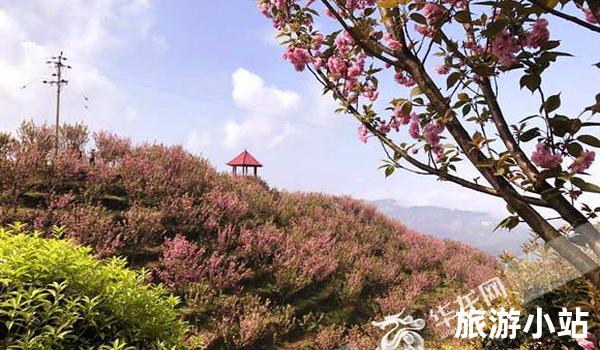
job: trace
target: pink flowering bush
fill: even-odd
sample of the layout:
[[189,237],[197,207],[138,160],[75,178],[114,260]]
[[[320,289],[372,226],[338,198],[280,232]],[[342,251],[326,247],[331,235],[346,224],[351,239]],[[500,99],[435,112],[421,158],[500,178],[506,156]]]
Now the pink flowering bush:
[[93,137],[96,148],[95,152],[97,157],[96,161],[101,162],[106,162],[114,165],[116,163],[122,160],[132,149],[130,140],[104,131],[101,131],[93,134]]
[[161,259],[162,270],[160,274],[162,280],[169,285],[174,286],[179,286],[188,284],[199,281],[203,273],[201,266],[201,261],[206,251],[199,247],[193,242],[188,241],[185,237],[178,235],[171,239],[165,240]]
[[[54,162],[46,147],[52,148],[52,132],[48,127],[25,124],[18,136],[0,136],[0,188],[3,200],[0,210],[0,222],[23,221],[51,236],[53,225],[65,226],[64,238],[89,246],[99,256],[123,255],[136,267],[149,268],[152,281],[163,283],[183,300],[182,316],[195,328],[189,342],[208,349],[256,349],[273,347],[298,338],[315,339],[324,349],[333,344],[367,346],[381,336],[370,324],[371,320],[405,307],[415,315],[427,314],[426,305],[431,305],[448,293],[458,293],[494,275],[497,266],[493,258],[457,243],[441,241],[413,231],[379,213],[375,207],[348,197],[277,191],[258,178],[220,174],[204,159],[193,156],[180,147],[151,144],[136,145],[115,135],[99,132],[93,135],[97,148],[93,159],[83,127],[70,129],[68,145]],[[431,122],[422,124],[418,118],[399,104],[394,107],[389,129],[402,128],[416,119],[416,133],[432,147],[441,144],[445,130],[442,125]],[[346,66],[355,74],[369,68],[358,59]],[[344,50],[352,50],[352,41],[342,35],[339,41]],[[57,174],[70,185],[59,186],[51,178]],[[589,161],[582,157],[573,170],[582,170]],[[314,45],[326,45],[327,38],[317,39]],[[355,6],[367,6],[368,2],[360,2]]]

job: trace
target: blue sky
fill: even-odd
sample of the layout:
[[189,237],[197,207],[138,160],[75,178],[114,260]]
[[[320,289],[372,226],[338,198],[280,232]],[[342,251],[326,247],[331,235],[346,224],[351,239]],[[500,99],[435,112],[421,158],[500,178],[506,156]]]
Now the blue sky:
[[[73,69],[67,73],[70,83],[64,94],[63,121],[82,121],[94,129],[109,129],[138,141],[156,141],[168,144],[183,144],[192,152],[204,155],[219,169],[227,170],[223,164],[246,147],[266,166],[260,173],[271,185],[282,189],[347,194],[366,199],[394,198],[404,205],[438,205],[446,207],[488,211],[501,215],[504,207],[501,201],[467,191],[453,185],[402,172],[386,180],[377,168],[384,154],[374,141],[364,145],[356,139],[356,124],[347,117],[334,114],[335,105],[326,97],[321,97],[319,89],[309,74],[299,74],[281,58],[282,48],[278,46],[269,22],[260,16],[253,1],[119,1],[115,0],[63,1],[0,1],[0,73],[4,77],[0,83],[0,129],[13,130],[22,119],[53,120],[53,99],[51,90],[40,83],[51,72],[44,64],[46,58],[62,50],[72,59]],[[578,57],[563,61],[553,69],[547,85],[548,95],[562,90],[565,110],[574,113],[591,102],[592,91],[597,91],[600,70],[590,66],[598,56],[598,46],[585,44],[597,40],[592,35],[551,20],[552,37],[570,40],[565,48],[574,50]],[[516,89],[518,76],[514,74],[502,84],[509,89],[500,96],[508,113],[517,120],[536,111],[537,100]],[[385,83],[389,91],[401,93],[401,89],[391,83]],[[386,93],[384,101],[394,95]]]

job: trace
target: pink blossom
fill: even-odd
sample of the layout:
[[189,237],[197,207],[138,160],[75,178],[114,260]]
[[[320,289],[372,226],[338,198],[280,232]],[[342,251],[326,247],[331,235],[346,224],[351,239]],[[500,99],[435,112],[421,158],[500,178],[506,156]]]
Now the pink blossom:
[[358,136],[359,140],[363,143],[367,143],[368,139],[368,130],[365,125],[361,125],[358,129]]
[[548,24],[547,19],[539,18],[532,27],[531,31],[527,33],[525,40],[525,46],[533,48],[539,47],[546,43],[549,39],[550,34],[547,28]]
[[499,63],[503,66],[508,67],[512,67],[516,63],[516,59],[514,55],[519,49],[518,45],[514,42],[512,37],[509,32],[505,28],[499,33],[497,34],[492,44],[492,52],[498,59]]
[[585,15],[586,21],[592,24],[597,24],[598,22],[598,21],[594,15],[592,13],[591,8],[590,10],[589,8],[585,10]]
[[311,62],[312,58],[306,49],[295,47],[288,47],[288,49],[284,52],[283,57],[291,62],[294,67],[296,71],[304,71],[306,64]]
[[371,86],[369,87],[368,87],[364,90],[363,95],[369,99],[370,101],[374,101],[378,99],[379,93],[376,87],[375,86]]
[[396,106],[394,109],[394,119],[398,125],[405,125],[409,124],[411,117],[412,116],[404,114],[402,107],[403,106]]
[[585,339],[577,339],[577,342],[580,347],[585,350],[594,350],[596,349],[595,342],[596,344],[596,339],[594,335],[592,333],[588,333],[587,338]]
[[395,81],[399,84],[408,87],[414,86],[416,83],[412,78],[406,75],[402,72],[396,72],[395,76],[394,77]]
[[273,3],[274,7],[280,11],[282,11],[286,9],[286,0],[273,0]]
[[443,132],[444,128],[443,126],[433,122],[426,125],[423,130],[423,134],[426,141],[428,143],[433,146],[439,145],[440,141],[440,137],[439,135]]
[[584,152],[578,157],[575,160],[569,167],[574,173],[584,173],[593,163],[595,159],[595,152],[591,151],[587,151],[585,152]]
[[444,7],[437,4],[432,3],[428,3],[423,7],[422,12],[423,16],[427,19],[428,23],[431,24],[436,23],[444,17],[447,11]]
[[457,8],[465,8],[468,2],[468,0],[443,0],[444,3],[447,3],[452,5],[456,7]]
[[419,33],[426,37],[433,37],[436,32],[435,28],[425,25],[419,24],[415,24],[415,30]]
[[321,69],[324,65],[324,61],[321,57],[317,57],[313,59],[313,63],[316,69]]
[[531,160],[535,164],[542,168],[548,168],[546,169],[553,168],[559,166],[562,162],[562,156],[559,154],[554,154],[546,143],[540,143],[536,146],[536,150],[532,154]]
[[442,158],[444,154],[444,148],[442,145],[438,144],[434,145],[433,145],[431,150],[436,156],[436,157],[438,160]]
[[361,65],[357,64],[353,65],[348,69],[348,78],[351,79],[355,79],[359,77],[363,72],[363,68]]
[[436,72],[441,75],[445,75],[449,73],[450,69],[448,66],[444,65],[441,65],[436,67]]
[[412,113],[411,116],[409,128],[409,134],[412,138],[417,139],[419,138],[420,134],[420,125],[418,117],[416,114]]
[[476,45],[475,43],[468,41],[467,41],[463,43],[463,47],[468,50],[470,50],[476,53],[479,53],[483,51],[483,49],[480,45]]
[[324,42],[324,38],[323,35],[319,34],[317,34],[311,39],[313,39],[312,48],[315,50],[320,50],[321,47],[323,42]]
[[272,16],[270,12],[271,9],[268,3],[264,2],[260,2],[256,4],[261,14],[268,18],[271,18]]
[[337,37],[336,42],[335,41],[338,51],[342,54],[346,53],[355,42],[351,35],[351,34],[346,31],[342,34],[343,35]]
[[342,59],[338,57],[330,57],[327,63],[327,66],[330,73],[334,78],[335,79],[339,79],[346,75],[347,70],[347,66],[346,62]]
[[391,124],[384,121],[383,120],[378,128],[378,131],[385,135],[389,133],[391,129]]
[[402,47],[402,45],[398,40],[394,39],[390,33],[385,33],[383,37],[383,38],[387,43],[390,48],[395,51],[400,50]]

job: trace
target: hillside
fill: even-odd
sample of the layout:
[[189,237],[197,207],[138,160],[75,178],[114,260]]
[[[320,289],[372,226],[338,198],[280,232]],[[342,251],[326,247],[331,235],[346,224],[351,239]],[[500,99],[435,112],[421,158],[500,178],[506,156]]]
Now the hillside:
[[402,206],[392,199],[384,199],[371,202],[383,213],[399,220],[408,227],[422,232],[426,232],[437,238],[458,240],[485,251],[496,257],[504,251],[508,251],[518,256],[522,254],[522,245],[530,239],[530,234],[527,226],[521,225],[509,232],[504,229],[495,230],[496,225],[503,219],[486,212],[452,209],[434,206]]
[[66,227],[65,237],[91,247],[99,257],[124,256],[133,267],[151,269],[152,282],[161,282],[182,299],[180,314],[194,327],[190,342],[196,349],[217,349],[298,348],[331,349],[344,344],[352,344],[359,348],[374,348],[380,334],[368,322],[406,309],[409,314],[427,316],[430,307],[472,288],[494,276],[496,268],[495,258],[459,242],[439,240],[408,229],[400,223],[381,214],[374,206],[346,197],[337,197],[315,193],[291,193],[271,188],[259,178],[235,177],[217,172],[205,159],[191,155],[179,146],[168,147],[155,144],[132,145],[130,141],[105,132],[90,134],[83,125],[63,125],[59,152],[53,152],[53,130],[25,122],[14,136],[0,134],[0,223],[23,222],[50,235],[52,225]]

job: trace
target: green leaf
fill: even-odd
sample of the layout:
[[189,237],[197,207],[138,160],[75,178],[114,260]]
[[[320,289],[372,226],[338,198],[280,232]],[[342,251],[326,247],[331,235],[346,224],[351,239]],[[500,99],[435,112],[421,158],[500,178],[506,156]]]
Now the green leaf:
[[580,178],[575,177],[571,179],[571,183],[572,183],[583,191],[588,192],[600,193],[600,186],[594,185],[596,184],[589,183]]
[[567,150],[570,155],[574,157],[578,157],[583,151],[583,147],[579,143],[575,142],[572,142],[567,145]]
[[395,169],[395,166],[393,165],[389,165],[391,166],[386,167],[385,172],[385,176],[386,178],[390,176],[394,173]]
[[412,96],[410,97],[414,97],[422,94],[423,93],[419,86],[415,86],[411,91],[410,95]]
[[552,127],[552,133],[557,136],[561,137],[565,136],[570,129],[571,124],[570,119],[565,116],[560,115],[556,115],[555,117],[549,119],[550,126]]
[[585,144],[589,145],[593,147],[600,148],[600,139],[597,138],[597,137],[590,135],[582,135],[578,137],[577,136],[577,140]]
[[528,75],[524,75],[520,80],[520,84],[521,90],[523,87],[527,87],[532,93],[540,87],[541,83],[541,78],[539,75],[535,74],[530,74]]
[[462,10],[464,11],[462,11],[457,12],[454,16],[454,18],[457,22],[462,23],[469,23],[471,19],[471,15],[469,11]]
[[493,37],[503,29],[507,26],[508,22],[504,19],[502,19],[489,23],[485,31],[485,35],[489,38]]
[[450,74],[447,79],[447,89],[449,89],[453,87],[459,80],[461,75],[462,74],[458,72],[454,72]]
[[500,228],[505,228],[509,230],[509,231],[516,227],[519,223],[519,217],[515,215],[516,216],[510,216],[504,219],[495,227],[494,231],[498,230]]
[[547,113],[550,113],[554,111],[560,107],[561,103],[560,94],[556,94],[549,97],[542,106],[544,111]]
[[427,23],[427,21],[425,17],[419,13],[415,12],[413,12],[410,16],[411,19],[416,22],[420,24],[426,25]]
[[535,127],[524,132],[519,135],[518,139],[523,142],[528,142],[539,136],[540,136],[539,128]]

